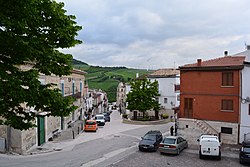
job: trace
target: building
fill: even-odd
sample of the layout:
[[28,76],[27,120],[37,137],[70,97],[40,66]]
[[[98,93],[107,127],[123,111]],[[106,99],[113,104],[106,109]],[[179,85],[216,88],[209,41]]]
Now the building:
[[[54,83],[56,86],[53,88],[58,88],[61,90],[62,96],[66,97],[67,96],[72,96],[76,98],[74,105],[78,107],[72,114],[66,117],[62,117],[44,116],[48,113],[43,113],[35,111],[34,108],[28,108],[24,106],[27,111],[32,112],[37,112],[38,116],[37,115],[36,123],[37,127],[30,128],[29,130],[25,130],[21,131],[7,126],[0,126],[0,141],[6,141],[6,149],[3,149],[8,151],[13,152],[20,154],[24,154],[33,147],[39,146],[48,141],[53,139],[53,137],[61,131],[66,129],[70,127],[75,122],[83,119],[83,112],[86,108],[83,91],[85,78],[85,72],[73,68],[71,75],[59,77],[54,75],[50,76],[45,76],[47,75],[40,74],[39,79],[42,84]],[[23,70],[29,70],[34,65],[31,63],[27,63],[26,65],[19,67]]]
[[180,74],[179,70],[170,68],[168,69],[160,69],[155,71],[149,75],[148,74],[148,79],[153,82],[156,81],[158,81],[158,90],[160,95],[158,98],[159,103],[161,107],[162,112],[166,113],[169,115],[173,116],[174,114],[174,109],[178,108],[179,106],[179,98],[180,78]]
[[234,55],[237,56],[246,56],[245,62],[244,63],[244,67],[242,71],[241,93],[241,97],[240,116],[240,127],[239,140],[240,144],[245,139],[250,139],[250,85],[250,62],[250,47],[249,44],[246,48],[246,50],[240,53]]
[[186,130],[199,127],[204,129],[204,133],[210,133],[220,135],[223,143],[235,144],[239,142],[239,129],[240,117],[241,95],[241,82],[242,72],[244,65],[245,56],[228,56],[226,51],[225,56],[205,61],[198,59],[196,63],[192,64],[189,64],[179,67],[180,71],[180,109],[179,118],[180,129]]
[[117,90],[116,106],[118,107],[119,112],[125,112],[126,110],[126,95],[127,97],[126,91],[126,87],[128,87],[128,85],[127,85],[122,82],[121,81],[118,85]]

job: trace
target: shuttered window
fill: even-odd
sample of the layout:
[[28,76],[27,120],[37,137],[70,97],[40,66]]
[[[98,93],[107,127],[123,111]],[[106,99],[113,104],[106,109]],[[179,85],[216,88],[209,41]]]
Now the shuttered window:
[[222,72],[222,86],[233,86],[233,72]]
[[221,110],[228,111],[233,111],[233,100],[222,100],[221,105]]

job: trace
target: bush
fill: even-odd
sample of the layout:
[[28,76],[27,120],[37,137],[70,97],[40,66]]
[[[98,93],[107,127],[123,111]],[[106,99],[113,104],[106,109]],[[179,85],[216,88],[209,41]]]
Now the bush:
[[162,114],[162,119],[166,119],[170,117],[169,116],[168,114]]
[[121,116],[125,119],[128,119],[128,114],[123,114],[123,116]]

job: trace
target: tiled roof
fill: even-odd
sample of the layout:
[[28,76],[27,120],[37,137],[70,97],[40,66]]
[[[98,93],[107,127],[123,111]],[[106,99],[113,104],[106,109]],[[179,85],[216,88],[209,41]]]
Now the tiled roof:
[[170,68],[168,69],[161,69],[157,70],[149,75],[148,76],[149,78],[160,77],[166,77],[175,76],[180,74],[180,71],[177,69]]
[[239,66],[243,65],[245,58],[245,56],[226,56],[218,58],[217,58],[205,61],[203,61],[201,60],[200,66],[197,59],[197,63],[191,64],[186,64],[186,65],[179,67],[182,68],[187,68],[191,67],[189,68],[196,67],[222,67],[235,66]]

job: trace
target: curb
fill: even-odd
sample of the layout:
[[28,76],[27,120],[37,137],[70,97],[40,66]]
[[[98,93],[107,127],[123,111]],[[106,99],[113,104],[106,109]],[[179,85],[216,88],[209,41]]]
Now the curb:
[[122,122],[126,124],[142,125],[155,125],[162,124],[166,124],[170,122],[172,122],[168,119],[164,119],[156,121],[135,121],[127,119],[123,119]]

